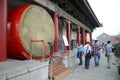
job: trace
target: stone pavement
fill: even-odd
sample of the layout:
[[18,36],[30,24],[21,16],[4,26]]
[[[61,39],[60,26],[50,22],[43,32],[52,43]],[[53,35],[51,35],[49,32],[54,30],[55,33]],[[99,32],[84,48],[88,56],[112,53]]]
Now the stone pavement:
[[59,80],[120,80],[120,75],[118,75],[117,66],[116,62],[115,61],[115,57],[113,56],[112,60],[112,64],[111,69],[108,69],[107,66],[107,58],[103,55],[105,54],[101,53],[101,62],[99,67],[95,67],[94,64],[94,58],[91,58],[90,69],[85,69],[83,64],[82,66],[81,66],[77,64],[72,68],[71,67],[71,72],[66,75]]

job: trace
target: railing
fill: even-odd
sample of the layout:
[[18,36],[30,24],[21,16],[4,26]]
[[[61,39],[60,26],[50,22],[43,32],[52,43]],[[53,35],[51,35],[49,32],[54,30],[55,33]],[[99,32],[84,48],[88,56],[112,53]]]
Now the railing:
[[[31,44],[30,45],[31,49],[30,56],[30,60],[32,60],[32,43],[38,42],[42,43],[42,48],[43,46],[42,50],[43,48],[42,56],[43,64],[45,60],[45,59],[44,55],[45,56],[44,52],[44,48],[46,52],[49,57],[50,61],[50,80],[54,80],[52,78],[53,73],[52,72],[52,66],[53,62],[57,60],[65,57],[66,56],[68,56],[68,65],[69,63],[69,54],[68,53],[70,52],[65,52],[65,54],[64,55],[53,58],[53,54],[52,56],[53,53],[51,54],[48,49],[48,48],[45,43],[44,40],[31,40]],[[49,43],[49,45],[50,45],[50,44]]]
[[31,40],[31,44],[30,45],[31,49],[30,56],[30,60],[32,60],[32,49],[33,51],[32,47],[32,43],[38,42],[42,43],[42,59],[43,63],[45,60],[44,55],[45,57],[44,50],[44,44],[43,46],[44,42],[43,40]]

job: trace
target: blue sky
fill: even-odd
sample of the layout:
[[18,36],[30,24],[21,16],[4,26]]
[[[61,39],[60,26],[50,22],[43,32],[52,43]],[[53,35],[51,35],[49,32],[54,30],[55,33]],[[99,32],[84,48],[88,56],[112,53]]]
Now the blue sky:
[[103,27],[99,28],[98,27],[95,31],[94,29],[93,35],[93,39],[96,39],[96,37],[104,32],[110,35],[117,35],[120,31],[120,0],[88,0],[88,1],[90,4],[95,14],[100,22],[101,23],[103,23]]

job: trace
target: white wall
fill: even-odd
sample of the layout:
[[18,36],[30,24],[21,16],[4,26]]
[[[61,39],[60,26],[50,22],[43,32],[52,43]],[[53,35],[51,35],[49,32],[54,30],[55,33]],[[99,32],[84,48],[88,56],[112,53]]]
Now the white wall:
[[72,31],[71,34],[71,39],[77,40],[77,32],[76,31]]
[[87,33],[86,38],[87,42],[90,42],[90,37],[89,33]]

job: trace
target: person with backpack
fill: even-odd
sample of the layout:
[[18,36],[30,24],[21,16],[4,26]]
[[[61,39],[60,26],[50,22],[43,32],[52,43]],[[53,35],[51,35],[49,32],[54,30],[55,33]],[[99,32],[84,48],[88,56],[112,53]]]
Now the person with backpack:
[[106,47],[106,51],[108,64],[108,69],[112,68],[111,67],[112,54],[113,45],[112,47],[111,42],[112,41],[108,41]]
[[85,69],[89,69],[90,62],[91,56],[92,52],[91,54],[92,50],[89,42],[87,42],[85,46],[84,44],[84,49],[83,50],[85,58]]
[[78,47],[77,58],[79,58],[80,62],[79,61],[79,65],[82,65],[83,63],[82,57],[83,53],[83,45],[81,43]]

